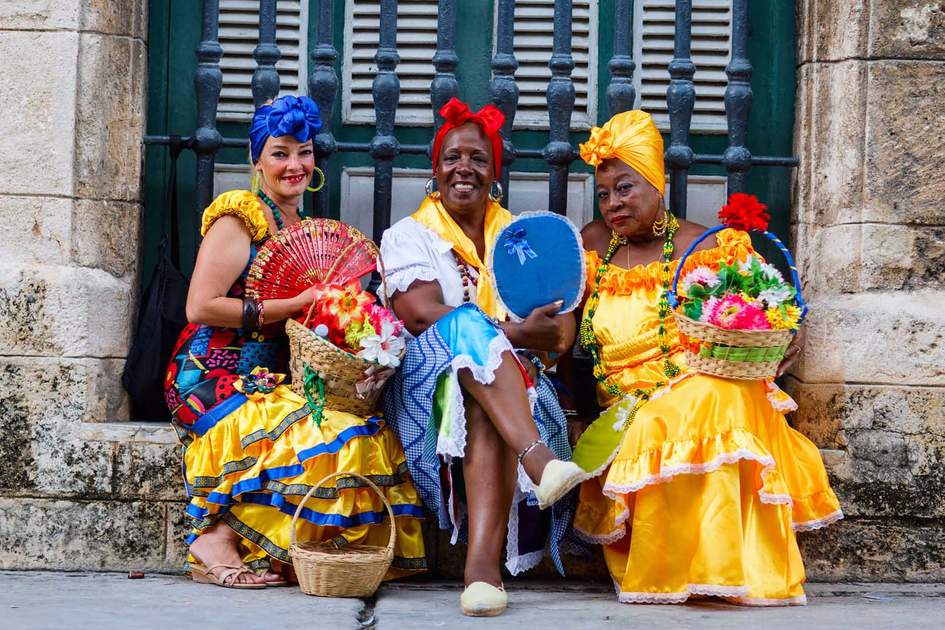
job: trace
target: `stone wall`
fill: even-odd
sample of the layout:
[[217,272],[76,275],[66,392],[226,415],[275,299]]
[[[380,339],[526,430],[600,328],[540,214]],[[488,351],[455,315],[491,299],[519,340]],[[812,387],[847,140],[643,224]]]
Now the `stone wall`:
[[0,173],[0,347],[0,568],[116,569],[134,566],[153,569],[180,566],[179,536],[168,534],[179,518],[180,485],[174,444],[165,427],[151,430],[110,422],[127,418],[126,399],[118,383],[135,315],[140,218],[140,184],[146,77],[146,0],[4,0],[0,8]]
[[848,519],[835,527],[804,537],[809,574],[816,579],[945,581],[945,259],[945,1],[872,0],[868,2],[805,0],[798,3],[799,37],[795,149],[802,161],[796,177],[794,226],[798,259],[811,306],[809,345],[790,385],[801,407],[795,424],[823,448],[836,449],[829,468]]

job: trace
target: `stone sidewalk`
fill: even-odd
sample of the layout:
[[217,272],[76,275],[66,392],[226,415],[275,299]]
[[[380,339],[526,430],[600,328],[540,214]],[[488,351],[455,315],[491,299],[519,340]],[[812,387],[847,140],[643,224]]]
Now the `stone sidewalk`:
[[69,573],[0,571],[0,628],[13,630],[68,629],[72,630],[228,628],[300,629],[427,628],[527,629],[532,623],[556,630],[656,628],[762,628],[766,630],[836,628],[907,630],[945,627],[945,585],[887,584],[813,584],[808,586],[808,607],[754,609],[707,600],[683,606],[634,606],[618,604],[607,587],[596,583],[515,581],[508,583],[511,605],[505,615],[490,619],[467,619],[458,611],[459,584],[416,580],[386,585],[373,601],[308,597],[293,587],[248,592],[197,585],[182,576],[150,575],[136,581],[116,573]]

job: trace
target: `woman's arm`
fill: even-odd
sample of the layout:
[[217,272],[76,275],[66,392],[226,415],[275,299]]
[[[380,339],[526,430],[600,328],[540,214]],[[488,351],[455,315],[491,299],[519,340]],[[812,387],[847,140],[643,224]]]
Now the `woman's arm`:
[[[187,317],[189,322],[216,326],[237,328],[242,327],[243,300],[226,296],[248,263],[251,240],[243,222],[234,216],[223,216],[215,221],[200,246],[188,293],[186,308]],[[264,318],[266,322],[280,321],[303,311],[313,299],[311,290],[307,290],[292,298],[267,300],[263,302]]]
[[441,287],[438,281],[415,280],[409,287],[407,291],[400,291],[395,293],[390,302],[395,314],[403,321],[406,328],[412,335],[418,336],[442,317],[454,309],[445,305]]

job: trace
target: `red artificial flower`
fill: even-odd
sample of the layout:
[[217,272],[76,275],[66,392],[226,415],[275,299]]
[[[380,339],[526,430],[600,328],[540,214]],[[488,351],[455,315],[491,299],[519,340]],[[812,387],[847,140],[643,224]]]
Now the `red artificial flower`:
[[770,217],[766,206],[759,201],[756,196],[743,193],[733,193],[729,198],[728,204],[722,207],[718,215],[721,222],[728,227],[744,231],[757,230],[762,232],[767,230]]

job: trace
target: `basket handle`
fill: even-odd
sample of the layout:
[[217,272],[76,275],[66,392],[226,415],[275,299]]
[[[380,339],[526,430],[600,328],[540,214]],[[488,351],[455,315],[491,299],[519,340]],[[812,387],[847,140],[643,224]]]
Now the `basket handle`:
[[317,489],[325,482],[338,477],[355,477],[367,483],[370,488],[380,497],[383,502],[389,516],[390,522],[390,534],[387,549],[387,555],[392,557],[396,538],[395,516],[391,505],[383,493],[377,485],[366,477],[360,474],[352,472],[336,472],[328,475],[312,486],[297,507],[290,524],[290,548],[296,544],[296,523],[299,518],[304,505]]
[[[374,256],[380,267],[381,282],[382,290],[381,300],[383,305],[387,307],[389,298],[386,277],[386,273],[382,256],[378,247],[371,241],[367,241]],[[325,276],[324,283],[329,283],[340,262],[350,249],[361,242],[355,241],[347,245],[337,257],[328,271]],[[307,328],[317,302],[314,299],[309,308],[305,319],[302,325]]]
[[[768,231],[750,230],[761,234],[774,244],[783,254],[788,264],[793,284],[796,291],[795,299],[800,310],[798,321],[799,325],[805,318],[809,309],[802,296],[801,285],[796,267],[795,261],[789,250],[777,236]],[[678,305],[678,297],[677,288],[679,279],[686,260],[700,243],[711,236],[729,227],[723,224],[708,229],[699,236],[687,249],[680,260],[676,269],[668,298],[671,307],[675,309]]]

